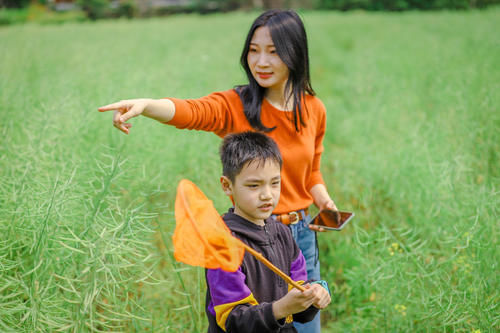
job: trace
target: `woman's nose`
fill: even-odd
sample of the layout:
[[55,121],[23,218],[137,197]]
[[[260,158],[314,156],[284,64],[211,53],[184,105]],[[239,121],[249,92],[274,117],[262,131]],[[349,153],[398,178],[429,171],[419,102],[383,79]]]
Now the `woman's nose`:
[[257,64],[260,66],[267,66],[269,63],[267,54],[265,52],[261,52],[263,53],[260,53],[258,59]]

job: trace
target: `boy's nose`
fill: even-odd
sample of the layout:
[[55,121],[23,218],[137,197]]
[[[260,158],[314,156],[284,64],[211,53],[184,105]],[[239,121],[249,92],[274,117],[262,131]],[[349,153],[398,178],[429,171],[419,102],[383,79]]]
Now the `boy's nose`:
[[264,187],[260,194],[261,201],[262,200],[268,200],[272,198],[271,191],[269,188],[265,187]]

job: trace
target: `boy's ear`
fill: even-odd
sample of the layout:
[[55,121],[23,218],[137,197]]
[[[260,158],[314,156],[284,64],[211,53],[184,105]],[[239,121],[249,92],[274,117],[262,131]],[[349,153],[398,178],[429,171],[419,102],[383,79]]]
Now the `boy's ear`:
[[225,176],[221,176],[220,179],[222,189],[226,195],[231,196],[232,194],[232,184],[230,180],[230,179]]

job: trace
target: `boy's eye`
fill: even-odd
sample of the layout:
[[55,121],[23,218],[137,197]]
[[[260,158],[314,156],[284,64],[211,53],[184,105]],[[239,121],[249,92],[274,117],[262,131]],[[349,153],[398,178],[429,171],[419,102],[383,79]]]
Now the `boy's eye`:
[[247,184],[247,187],[254,188],[255,188],[259,185],[255,184]]

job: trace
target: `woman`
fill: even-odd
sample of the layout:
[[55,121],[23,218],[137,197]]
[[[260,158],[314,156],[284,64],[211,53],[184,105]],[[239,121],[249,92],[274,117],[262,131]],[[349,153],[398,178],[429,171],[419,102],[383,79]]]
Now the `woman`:
[[[114,110],[113,125],[128,135],[131,125],[126,121],[141,114],[145,116],[181,129],[185,128],[210,131],[222,137],[230,133],[252,130],[264,132],[277,142],[284,160],[282,175],[282,189],[280,201],[274,212],[276,219],[290,226],[292,233],[307,261],[308,280],[320,280],[316,235],[309,227],[310,218],[306,209],[313,203],[321,209],[337,209],[324,184],[320,170],[320,161],[323,150],[323,139],[326,128],[326,112],[323,104],[315,95],[310,83],[308,51],[306,33],[301,19],[294,11],[270,10],[260,15],[254,22],[247,36],[241,58],[241,64],[246,72],[249,83],[227,91],[214,93],[199,99],[187,100],[172,98],[158,100],[146,99],[126,100],[100,107],[99,111]],[[319,315],[313,321],[305,325],[297,324],[298,332],[320,332]]]

